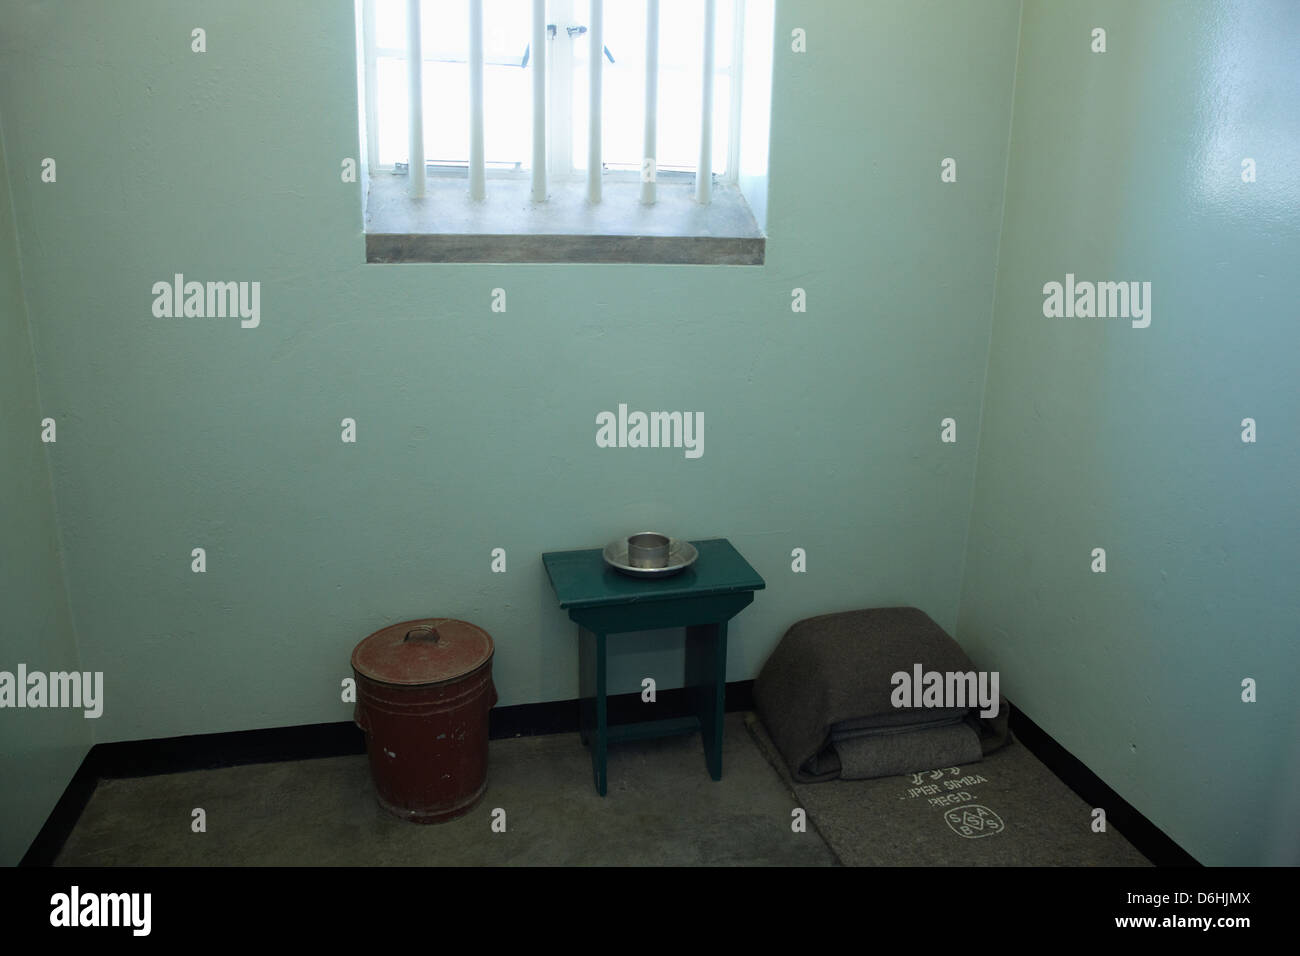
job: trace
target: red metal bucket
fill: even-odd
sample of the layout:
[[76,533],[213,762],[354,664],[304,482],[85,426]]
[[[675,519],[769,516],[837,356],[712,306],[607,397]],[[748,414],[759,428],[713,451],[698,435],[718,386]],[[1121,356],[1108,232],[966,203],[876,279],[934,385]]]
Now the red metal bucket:
[[366,733],[369,762],[380,805],[395,815],[414,822],[435,823],[467,813],[481,798],[486,788],[488,745],[488,713],[498,700],[491,675],[494,646],[490,635],[474,625],[456,619],[423,619],[396,624],[372,633],[355,647],[351,660],[358,687],[354,721]]

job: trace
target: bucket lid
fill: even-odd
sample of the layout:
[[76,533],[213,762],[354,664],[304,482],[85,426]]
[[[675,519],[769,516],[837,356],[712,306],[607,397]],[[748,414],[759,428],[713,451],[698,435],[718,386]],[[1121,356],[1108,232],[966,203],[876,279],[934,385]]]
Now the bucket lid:
[[361,641],[353,651],[351,662],[357,672],[377,682],[404,685],[433,684],[460,678],[479,668],[493,656],[494,645],[490,636],[481,628],[461,620],[440,618],[415,620],[389,626],[373,633]]

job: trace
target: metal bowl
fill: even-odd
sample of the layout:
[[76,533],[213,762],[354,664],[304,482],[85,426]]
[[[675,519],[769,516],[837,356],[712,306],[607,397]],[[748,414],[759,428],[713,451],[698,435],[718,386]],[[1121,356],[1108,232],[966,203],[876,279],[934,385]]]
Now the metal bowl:
[[[666,577],[680,572],[694,563],[698,556],[698,550],[691,543],[674,538],[668,537],[667,565],[660,567],[638,567],[633,565],[629,557],[629,539],[625,537],[614,540],[606,545],[603,551],[603,558],[606,564],[627,575],[641,577]],[[653,532],[643,532],[639,535],[656,534]]]

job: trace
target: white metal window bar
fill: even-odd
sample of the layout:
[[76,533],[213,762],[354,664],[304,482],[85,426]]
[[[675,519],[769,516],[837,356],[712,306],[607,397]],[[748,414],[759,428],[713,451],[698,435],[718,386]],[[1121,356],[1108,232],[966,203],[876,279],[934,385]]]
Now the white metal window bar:
[[[405,53],[408,82],[409,191],[412,196],[425,195],[425,169],[421,0],[406,0],[406,50],[380,50],[374,39],[375,0],[362,0],[367,153],[370,169],[379,169],[378,132],[377,62],[380,56]],[[548,196],[548,165],[567,171],[572,166],[569,130],[548,140],[548,102],[569,102],[573,59],[567,53],[551,66],[550,82],[560,87],[548,92],[549,39],[557,35],[556,25],[547,23],[547,0],[531,0],[530,47],[520,65],[532,70],[531,198],[543,202]],[[606,59],[612,59],[604,43],[604,0],[590,0],[590,23],[585,27],[566,26],[570,36],[586,33],[590,41],[586,194],[591,203],[602,202],[602,180],[611,174],[602,161],[603,73]],[[469,5],[469,136],[468,178],[471,198],[482,200],[487,192],[487,165],[484,150],[484,57],[483,0],[459,0]],[[655,203],[657,179],[677,177],[657,169],[660,0],[646,0],[645,92],[641,202]],[[712,199],[713,133],[717,0],[705,0],[699,158],[695,174],[695,200],[706,205]],[[738,160],[744,0],[735,0],[732,18],[729,121],[731,130],[727,142],[726,180],[735,180]],[[568,0],[558,0],[565,14],[572,8]]]

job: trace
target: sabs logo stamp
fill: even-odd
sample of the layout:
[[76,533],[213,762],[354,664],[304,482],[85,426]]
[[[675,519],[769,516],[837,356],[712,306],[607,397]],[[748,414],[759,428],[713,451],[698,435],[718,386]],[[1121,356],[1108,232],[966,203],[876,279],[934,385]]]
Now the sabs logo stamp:
[[81,893],[77,885],[73,885],[68,893],[56,893],[50,899],[51,906],[50,925],[56,927],[131,927],[134,936],[148,936],[151,930],[151,893]]
[[617,413],[603,410],[596,415],[596,446],[603,448],[685,448],[685,458],[696,459],[703,455],[703,412],[658,411],[647,413],[640,411],[628,412],[628,405],[620,402]]
[[1148,328],[1151,322],[1151,281],[1120,282],[1106,281],[1094,283],[1089,281],[1076,282],[1074,274],[1067,273],[1064,284],[1053,281],[1044,284],[1042,291],[1044,295],[1043,316],[1051,318],[1113,318],[1130,319],[1133,328]]
[[256,328],[260,323],[260,281],[212,282],[184,281],[184,274],[175,274],[171,283],[160,281],[153,284],[152,293],[155,297],[151,313],[157,318],[179,318],[183,317],[208,318],[240,317],[242,328]]

